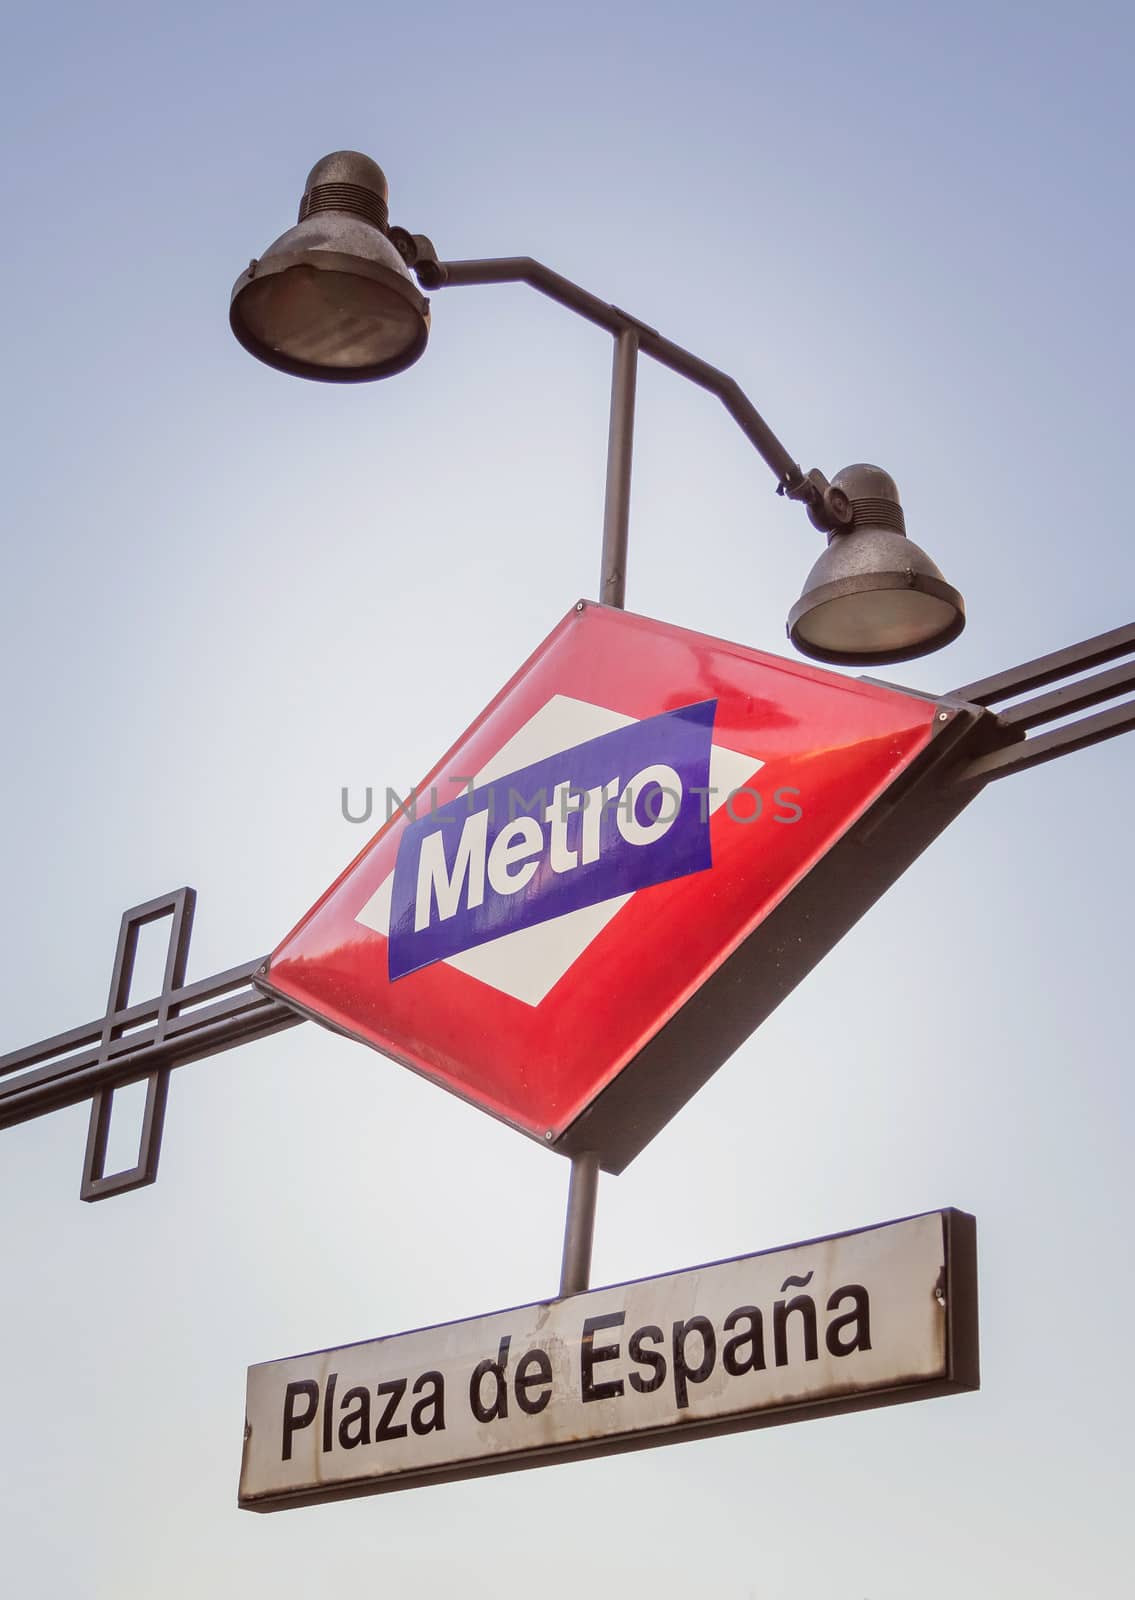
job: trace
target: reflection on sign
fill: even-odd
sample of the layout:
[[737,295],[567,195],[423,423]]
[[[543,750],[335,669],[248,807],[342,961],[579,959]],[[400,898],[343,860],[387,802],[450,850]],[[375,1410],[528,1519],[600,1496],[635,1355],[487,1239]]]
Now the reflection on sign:
[[974,1219],[950,1210],[555,1301],[251,1367],[240,1504],[260,1510],[400,1487],[791,1420],[822,1410],[847,1410],[977,1387]]

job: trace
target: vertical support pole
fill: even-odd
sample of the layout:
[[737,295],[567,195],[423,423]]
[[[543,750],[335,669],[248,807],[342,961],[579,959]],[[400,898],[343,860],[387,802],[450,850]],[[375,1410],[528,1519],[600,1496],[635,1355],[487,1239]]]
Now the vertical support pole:
[[600,1165],[598,1153],[585,1152],[572,1159],[564,1238],[560,1290],[560,1298],[586,1291],[590,1283],[590,1272]]
[[621,608],[625,605],[626,574],[637,364],[639,343],[638,332],[632,327],[624,327],[615,337],[608,447],[600,600],[605,604]]
[[[600,588],[600,602],[621,609],[625,603],[634,420],[639,340],[637,329],[628,325],[620,329],[614,341]],[[599,1156],[593,1152],[584,1152],[572,1159],[563,1248],[560,1289],[560,1298],[586,1291],[589,1287],[599,1175]]]

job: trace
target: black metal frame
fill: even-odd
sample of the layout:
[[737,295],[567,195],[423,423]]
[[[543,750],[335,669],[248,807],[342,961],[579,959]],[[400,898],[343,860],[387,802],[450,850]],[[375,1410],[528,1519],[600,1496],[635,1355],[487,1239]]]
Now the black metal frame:
[[[265,995],[251,985],[260,959],[187,985],[185,980],[196,895],[187,886],[123,912],[104,1017],[0,1057],[0,1129],[90,1099],[91,1109],[80,1190],[82,1200],[94,1201],[151,1184],[157,1176],[170,1069],[295,1025],[303,1019],[281,1001]],[[107,1175],[104,1171],[115,1089],[141,1080],[148,1084],[138,1159],[133,1168]],[[171,922],[162,987],[158,996],[132,1005],[130,997],[140,929],[167,916]]]
[[[985,784],[1135,729],[1135,698],[1123,698],[1135,690],[1135,660],[1085,678],[1077,675],[1125,656],[1135,657],[1135,622],[955,690],[954,697],[985,708],[1003,706],[996,714],[996,725],[1002,740],[998,746],[968,763],[956,777],[961,784]],[[1068,680],[1052,692],[1006,705],[1018,696]],[[1119,702],[1092,716],[1076,717],[1076,713],[1112,700]],[[1032,730],[1060,720],[1064,725],[1037,735]]]
[[[121,1040],[127,1024],[115,1020],[128,1010],[140,931],[144,926],[169,916],[171,923],[161,992],[154,1017],[157,1037],[164,1036],[169,1020],[169,995],[184,986],[196,896],[193,890],[184,887],[168,897],[154,900],[127,913],[122,919],[100,1043],[100,1055],[106,1059],[112,1046]],[[92,1097],[81,1189],[83,1200],[92,1200],[153,1182],[157,1173],[168,1088],[169,1068],[158,1068],[149,1073],[138,1160],[134,1168],[108,1176],[104,1172],[115,1087],[100,1088]]]

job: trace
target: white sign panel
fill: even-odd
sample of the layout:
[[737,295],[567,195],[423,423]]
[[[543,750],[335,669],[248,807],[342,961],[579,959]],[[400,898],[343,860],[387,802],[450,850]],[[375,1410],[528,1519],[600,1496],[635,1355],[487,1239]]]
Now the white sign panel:
[[251,1367],[248,1374],[246,1431],[239,1504],[261,1510],[401,1487],[791,1420],[814,1413],[890,1403],[977,1386],[974,1225],[964,1212],[943,1211],[672,1274]]

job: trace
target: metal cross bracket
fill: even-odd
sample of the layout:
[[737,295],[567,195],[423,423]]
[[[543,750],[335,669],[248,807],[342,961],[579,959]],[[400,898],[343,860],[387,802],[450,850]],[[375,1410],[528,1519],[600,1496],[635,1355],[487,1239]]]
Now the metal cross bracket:
[[[296,1025],[305,1019],[283,1001],[254,987],[262,957],[192,984],[185,981],[195,899],[194,890],[185,887],[124,912],[120,928],[105,1016],[0,1058],[0,1129],[85,1100],[92,1101],[80,1196],[89,1202],[144,1186],[156,1179],[170,1069]],[[853,921],[987,783],[1135,729],[1135,623],[935,697],[971,712],[946,763],[888,800],[889,811],[902,810],[909,839],[895,848],[892,861],[880,863],[876,888],[866,887]],[[585,1285],[598,1165],[585,1151],[576,1161],[564,1259],[564,1293]],[[105,1165],[115,1089],[143,1080],[148,1087],[137,1164],[107,1175]],[[161,991],[155,998],[130,1003],[140,929],[168,916],[170,927]],[[798,981],[838,936],[837,932],[805,960],[791,982]],[[857,878],[869,873],[865,857],[856,868]]]
[[[129,1007],[140,930],[144,925],[168,916],[171,921],[161,993],[155,1016],[157,1038],[164,1038],[168,1027],[170,994],[184,985],[196,893],[185,887],[168,898],[152,901],[127,913],[122,919],[99,1049],[99,1060],[107,1061],[112,1047],[121,1041],[127,1024],[119,1020]],[[149,1074],[138,1158],[135,1167],[109,1176],[104,1173],[115,1088],[100,1088],[92,1097],[80,1197],[90,1201],[152,1182],[156,1179],[167,1096],[169,1068],[158,1068]]]
[[[187,886],[125,911],[122,916],[105,1017],[0,1057],[0,1129],[90,1098],[91,1108],[80,1197],[91,1202],[153,1183],[157,1174],[170,1069],[298,1024],[303,1018],[284,1003],[260,993],[251,986],[261,958],[189,985],[185,979],[196,894]],[[115,1089],[145,1080],[147,1087],[138,1159],[133,1168],[106,1175],[105,1165]],[[171,921],[161,991],[155,998],[132,1004],[130,996],[141,928],[167,917]]]

